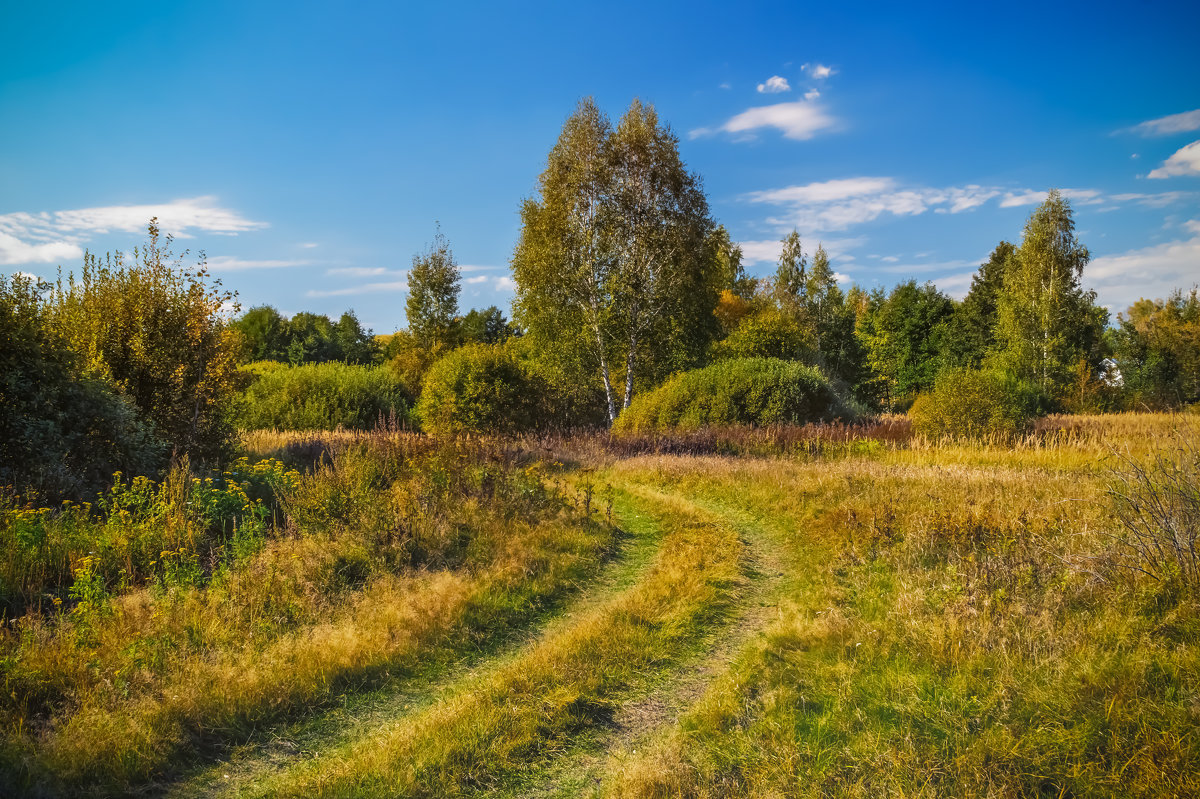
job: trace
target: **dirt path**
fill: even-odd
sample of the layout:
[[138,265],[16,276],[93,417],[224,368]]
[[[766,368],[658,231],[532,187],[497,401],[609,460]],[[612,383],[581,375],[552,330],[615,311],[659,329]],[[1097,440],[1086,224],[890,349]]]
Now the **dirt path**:
[[660,549],[662,529],[653,519],[658,513],[683,512],[711,520],[736,532],[744,547],[742,570],[745,580],[737,589],[731,615],[714,623],[675,660],[629,689],[608,726],[583,733],[566,751],[548,763],[533,764],[531,770],[491,795],[519,797],[584,796],[597,793],[604,776],[655,738],[670,730],[748,643],[774,619],[786,577],[795,564],[775,536],[747,514],[632,482],[622,487],[635,501],[621,503],[620,516],[625,534],[616,553],[598,577],[560,611],[499,648],[369,692],[347,692],[339,706],[321,710],[309,718],[265,729],[231,752],[173,783],[150,786],[145,795],[178,797],[233,796],[256,793],[263,782],[305,761],[334,754],[353,742],[430,707],[510,663],[638,583]]
[[734,523],[747,552],[745,569],[748,580],[731,620],[708,635],[680,665],[632,694],[615,714],[610,728],[604,734],[582,741],[552,764],[514,785],[490,796],[540,798],[598,796],[605,776],[619,769],[625,759],[636,754],[644,745],[676,726],[684,714],[701,698],[711,683],[727,670],[740,651],[768,626],[778,613],[778,603],[788,571],[795,567],[794,559],[778,540],[746,513],[632,483],[624,488],[653,503],[669,502],[683,504],[700,515]]
[[616,550],[598,576],[563,608],[497,646],[452,664],[372,690],[346,693],[338,706],[322,708],[309,717],[271,726],[174,780],[149,784],[137,792],[141,796],[186,799],[206,797],[238,796],[253,792],[258,783],[295,765],[298,761],[316,758],[389,723],[429,707],[487,671],[499,668],[519,657],[539,641],[562,630],[580,616],[624,591],[648,568],[661,540],[661,528],[648,522],[644,514],[631,508],[624,513],[621,535]]

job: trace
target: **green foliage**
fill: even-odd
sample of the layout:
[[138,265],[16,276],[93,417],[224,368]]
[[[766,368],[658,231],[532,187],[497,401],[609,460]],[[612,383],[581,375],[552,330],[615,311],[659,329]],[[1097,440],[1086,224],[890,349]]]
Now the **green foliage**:
[[0,484],[49,502],[65,498],[84,499],[107,486],[114,471],[139,474],[156,470],[163,462],[164,448],[129,400],[119,395],[104,380],[81,378],[78,373],[79,358],[49,326],[47,309],[37,287],[20,274],[0,279],[0,430]]
[[1014,256],[1016,248],[1009,242],[1001,241],[973,277],[969,292],[961,303],[957,304],[948,328],[945,345],[944,360],[950,366],[979,367],[995,345],[995,331],[997,320],[997,306],[1003,287],[1006,266]]
[[541,400],[546,391],[545,385],[519,363],[510,350],[502,346],[470,344],[453,351],[435,362],[426,374],[416,411],[424,430],[435,435],[484,432],[489,433],[512,433],[530,429],[539,423]]
[[1195,288],[1186,297],[1178,290],[1165,301],[1141,299],[1118,317],[1119,325],[1114,335],[1115,357],[1126,394],[1126,401],[1131,407],[1170,408],[1200,402],[1200,300]]
[[229,453],[233,432],[227,412],[235,392],[237,336],[227,328],[222,315],[235,296],[221,288],[219,280],[210,282],[203,257],[194,270],[186,269],[171,251],[172,237],[160,239],[157,221],[150,221],[148,242],[127,261],[121,252],[103,259],[87,253],[78,282],[72,274],[65,285],[61,279],[50,293],[48,323],[53,333],[81,356],[83,374],[110,382],[134,403],[142,416],[152,422],[156,431],[175,451],[201,458],[221,457]]
[[437,344],[452,344],[455,319],[457,315],[461,279],[458,266],[446,238],[439,229],[425,253],[414,255],[412,266],[408,274],[409,295],[406,304],[407,317],[409,330],[423,347],[431,347]]
[[867,362],[874,374],[862,391],[863,397],[891,411],[907,407],[918,393],[930,389],[939,370],[946,325],[953,311],[952,301],[929,282],[919,287],[913,279],[897,285],[888,296],[880,288],[869,295],[857,320],[856,333],[866,352]]
[[932,391],[916,398],[909,412],[914,432],[932,439],[951,438],[1008,440],[1028,430],[1038,411],[1040,396],[1036,386],[995,370],[953,369],[940,373]]
[[527,200],[522,207],[522,233],[512,263],[517,286],[515,316],[535,344],[538,354],[558,370],[601,385],[609,420],[630,401],[636,388],[651,385],[672,371],[692,366],[701,361],[718,328],[713,312],[719,291],[738,273],[731,246],[715,237],[701,185],[680,160],[676,136],[660,122],[654,109],[635,100],[615,129],[589,98],[567,120],[539,181],[539,198]]
[[236,420],[242,429],[329,430],[340,427],[363,430],[373,428],[381,421],[406,420],[413,399],[395,373],[386,367],[351,365],[335,362],[266,369],[250,384],[238,402]]
[[1033,212],[1026,224],[1022,241],[1004,267],[1003,289],[997,302],[996,339],[999,359],[1009,370],[1022,377],[1036,382],[1044,392],[1053,397],[1062,397],[1070,383],[1072,366],[1083,356],[1094,366],[1098,365],[1097,349],[1103,329],[1107,322],[1107,313],[1094,305],[1095,292],[1083,290],[1080,280],[1090,254],[1075,236],[1072,210],[1068,201],[1056,190],[1052,190],[1044,203]]
[[730,335],[713,345],[712,354],[715,359],[740,358],[774,358],[786,360],[813,360],[815,344],[811,329],[802,326],[794,314],[785,312],[773,305],[767,305],[742,319]]
[[807,268],[808,264],[807,258],[803,251],[798,231],[792,230],[783,241],[773,285],[774,297],[781,307],[795,311],[803,306],[808,286]]
[[457,320],[457,338],[460,343],[502,344],[510,338],[520,333],[519,329],[508,321],[501,310],[494,305],[484,310],[473,309]]
[[161,483],[139,476],[128,480],[121,474],[95,505],[66,502],[56,508],[28,509],[0,497],[0,607],[14,615],[37,606],[46,598],[99,605],[108,592],[152,583],[195,585],[211,576],[199,564],[229,564],[258,550],[270,520],[280,521],[277,496],[294,485],[297,475],[275,460],[251,463],[242,457],[217,477],[194,477],[185,462],[175,467]]
[[759,425],[780,424],[801,424],[849,416],[852,412],[818,369],[793,362],[767,358],[745,358],[721,361],[704,368],[678,374],[659,387],[642,395],[624,411],[613,428],[615,432],[636,433],[737,424]]

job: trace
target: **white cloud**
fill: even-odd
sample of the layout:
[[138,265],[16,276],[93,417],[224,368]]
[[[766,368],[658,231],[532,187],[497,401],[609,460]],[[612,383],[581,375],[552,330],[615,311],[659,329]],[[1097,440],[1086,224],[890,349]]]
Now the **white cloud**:
[[39,263],[53,263],[80,259],[84,252],[78,245],[67,242],[51,242],[35,244],[23,241],[8,233],[0,230],[0,265]]
[[1187,290],[1200,280],[1196,264],[1200,264],[1200,221],[1194,220],[1184,224],[1186,229],[1193,234],[1191,239],[1173,241],[1113,255],[1097,257],[1084,269],[1084,281],[1096,289],[1100,303],[1115,310],[1123,310],[1140,298],[1166,298],[1175,288]]
[[880,257],[881,261],[885,263],[895,263],[900,260],[897,256],[891,255]]
[[33,263],[75,259],[82,256],[81,245],[95,236],[114,232],[135,233],[144,231],[152,217],[157,217],[161,231],[182,238],[192,238],[190,231],[196,230],[223,235],[231,235],[267,227],[267,223],[247,219],[235,211],[217,205],[216,197],[205,196],[157,204],[110,206],[37,213],[19,212],[0,215],[0,263]]
[[492,271],[504,268],[505,267],[490,265],[474,265],[469,264],[465,265],[459,265],[458,269],[462,272],[489,271]]
[[1192,131],[1200,129],[1200,108],[1143,122],[1126,130],[1145,136],[1159,136]]
[[[1006,192],[1004,197],[999,206],[1003,208],[1016,207],[1027,205],[1038,205],[1045,201],[1049,191],[1027,190],[1020,190],[1016,192]],[[1104,203],[1106,199],[1100,190],[1090,189],[1068,189],[1060,189],[1060,193],[1075,205],[1094,205]]]
[[[862,238],[844,238],[823,240],[818,237],[801,235],[801,239],[806,253],[810,256],[818,245],[823,246],[831,260],[839,260],[846,261],[853,260],[853,256],[849,255],[849,251],[862,245]],[[779,239],[739,241],[738,245],[742,251],[743,261],[747,266],[762,263],[777,263],[783,242]]]
[[774,128],[782,132],[785,137],[794,140],[807,140],[824,130],[831,128],[837,123],[820,105],[811,100],[799,100],[766,106],[751,108],[732,117],[717,129],[699,128],[692,130],[689,135],[694,138],[720,132],[742,134],[744,138],[752,138],[753,131],[763,128]]
[[241,259],[234,256],[221,256],[208,259],[207,264],[210,270],[214,272],[264,269],[285,268],[307,265],[311,262],[304,260],[251,260]]
[[759,93],[778,93],[790,91],[791,87],[786,79],[777,75],[768,78],[766,82],[756,86]]
[[820,92],[815,89],[811,89],[804,94],[804,99],[811,101],[816,99],[820,97]]
[[306,297],[315,298],[355,295],[382,292],[408,292],[408,285],[406,281],[395,281],[393,282],[378,282],[355,286],[323,290],[312,289],[306,292]]
[[468,285],[475,285],[487,282],[492,279],[485,275],[479,275],[467,278],[463,281]]
[[823,80],[837,73],[833,68],[819,64],[815,64],[812,68],[810,73],[814,79]]
[[350,277],[365,277],[380,276],[389,274],[393,274],[397,276],[406,276],[406,271],[391,271],[383,267],[338,267],[327,269],[325,275],[340,275]]
[[515,291],[517,285],[511,277],[507,276],[502,276],[495,279],[494,288],[496,291],[507,292]]
[[896,216],[919,215],[934,207],[952,214],[973,209],[999,194],[1000,190],[971,184],[966,186],[938,189],[922,187],[912,188],[901,187],[894,179],[885,177],[861,177],[826,181],[751,193],[743,197],[746,201],[784,206],[788,215],[771,217],[766,221],[783,229],[794,227],[818,231],[835,231],[872,221],[885,214]]
[[1158,168],[1150,172],[1148,178],[1159,179],[1174,176],[1200,175],[1200,139],[1183,147],[1171,156]]
[[305,242],[298,245],[301,247],[307,249],[315,248],[319,246],[319,243],[311,242]]
[[[1011,189],[973,184],[940,188],[901,185],[895,179],[886,177],[858,177],[831,180],[749,193],[741,197],[745,201],[780,206],[787,210],[785,214],[769,217],[766,221],[782,230],[795,228],[814,231],[835,231],[870,222],[884,215],[913,216],[928,212],[955,214],[972,210],[1000,197],[999,207],[1006,208],[1039,204],[1045,200],[1047,192],[1024,189]],[[1146,207],[1158,208],[1194,198],[1195,192],[1128,193],[1109,195],[1095,189],[1068,188],[1061,191],[1075,206],[1088,206],[1097,211],[1115,210],[1122,203],[1133,202]]]
[[964,298],[969,291],[972,280],[977,270],[973,270],[944,276],[935,279],[934,281],[939,290],[956,299],[960,300]]
[[723,82],[718,85],[718,89],[728,90],[732,88],[731,84],[728,82]]

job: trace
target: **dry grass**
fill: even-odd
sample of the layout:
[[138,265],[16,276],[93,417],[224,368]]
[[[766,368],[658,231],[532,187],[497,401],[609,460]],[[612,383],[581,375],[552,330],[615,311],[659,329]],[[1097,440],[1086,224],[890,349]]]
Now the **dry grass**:
[[1195,603],[1131,572],[1120,582],[1095,577],[1073,564],[1107,547],[1114,520],[1101,471],[1080,464],[1118,446],[1146,457],[1169,444],[1176,417],[1116,417],[1106,435],[1103,419],[1084,419],[1079,432],[1015,449],[956,445],[815,463],[721,459],[643,459],[622,466],[631,476],[758,513],[789,534],[826,542],[837,555],[813,567],[766,636],[658,747],[629,763],[607,789],[621,797],[856,796],[1193,795],[1200,791],[1200,624]]
[[574,513],[567,498],[547,489],[538,473],[507,461],[505,455],[460,444],[450,448],[410,447],[406,442],[364,439],[297,484],[283,499],[290,525],[253,556],[200,585],[134,590],[54,615],[26,614],[0,636],[4,685],[4,748],[0,768],[9,784],[105,793],[120,791],[160,773],[202,744],[231,739],[258,725],[331,700],[338,692],[426,669],[522,625],[595,571],[612,539],[611,528]]
[[740,577],[741,545],[733,529],[697,518],[687,506],[658,504],[657,513],[665,512],[666,530],[658,557],[641,581],[613,601],[590,612],[499,671],[472,682],[423,713],[328,757],[297,769],[266,791],[271,796],[373,796],[442,797],[493,786],[570,745],[571,738],[611,717],[614,701],[643,675],[669,664],[699,631],[722,617]]

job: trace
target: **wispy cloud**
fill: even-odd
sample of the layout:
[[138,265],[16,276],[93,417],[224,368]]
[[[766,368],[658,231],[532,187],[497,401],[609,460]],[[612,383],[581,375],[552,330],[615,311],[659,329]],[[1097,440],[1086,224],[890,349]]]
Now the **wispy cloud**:
[[[801,239],[806,251],[811,255],[818,245],[823,246],[832,260],[854,260],[849,252],[863,244],[862,238],[841,238],[824,240],[814,235],[802,235]],[[738,246],[742,249],[743,261],[747,266],[765,263],[777,263],[782,245],[781,239],[739,241]]]
[[[1027,205],[1038,205],[1045,201],[1049,191],[1027,190],[1021,190],[1016,192],[1006,192],[1004,197],[1000,204],[1001,208],[1017,207]],[[1105,202],[1106,198],[1099,190],[1091,189],[1068,189],[1061,189],[1060,193],[1075,205],[1095,205]]]
[[760,93],[780,93],[790,91],[791,88],[788,82],[784,77],[776,75],[768,78],[766,82],[757,85],[757,91]]
[[1084,280],[1096,289],[1099,302],[1113,310],[1123,310],[1140,298],[1166,298],[1175,288],[1187,290],[1200,280],[1196,267],[1200,262],[1200,221],[1190,221],[1183,226],[1192,234],[1192,238],[1173,241],[1112,255],[1097,257],[1084,269]]
[[21,240],[9,233],[0,229],[0,265],[43,263],[57,263],[80,259],[83,254],[82,248],[75,244],[63,241],[40,243],[32,243]]
[[302,242],[299,246],[306,249],[310,249],[318,247],[320,243],[312,242]]
[[386,275],[390,274],[398,276],[406,276],[406,271],[395,271],[389,270],[384,267],[334,267],[326,270],[325,275],[334,275],[350,277],[369,277]]
[[837,73],[834,69],[828,66],[819,64],[805,64],[800,68],[808,73],[811,77],[818,80],[823,80]]
[[212,272],[238,271],[264,269],[287,268],[307,265],[312,262],[305,260],[257,260],[241,259],[234,256],[220,256],[207,259],[207,265]]
[[215,197],[205,196],[155,204],[109,206],[35,213],[21,212],[0,215],[0,263],[44,263],[79,258],[82,254],[82,245],[94,237],[114,232],[137,233],[145,230],[150,219],[157,216],[162,232],[181,238],[193,238],[193,230],[222,235],[234,235],[267,227],[267,223],[248,219],[237,212],[219,205]]
[[1148,178],[1159,179],[1176,176],[1200,175],[1200,139],[1185,146],[1172,155],[1158,168],[1150,172]]
[[817,231],[835,231],[872,221],[884,215],[903,216],[920,215],[936,205],[950,213],[957,213],[975,208],[998,194],[997,189],[973,185],[940,189],[921,187],[904,187],[891,177],[860,177],[833,180],[751,193],[743,197],[745,201],[782,206],[787,209],[786,215],[771,217],[766,221],[781,228],[795,227]]
[[1145,136],[1161,136],[1192,131],[1200,129],[1200,109],[1166,116],[1146,121],[1118,132],[1130,132]]
[[306,292],[306,297],[315,298],[356,295],[363,294],[385,292],[407,292],[409,287],[406,281],[392,281],[390,282],[376,282],[360,285],[344,287],[333,289],[311,289]]
[[516,290],[518,284],[508,275],[495,278],[493,287],[496,291],[505,292],[512,292]]
[[787,138],[795,140],[809,140],[822,131],[835,127],[837,121],[813,98],[751,108],[734,116],[716,128],[696,128],[688,134],[692,139],[722,132],[733,134],[746,139],[753,138],[754,131],[764,128],[773,128],[778,130]]
[[[970,211],[998,198],[1001,209],[1039,204],[1047,197],[1045,190],[1013,189],[975,184],[939,188],[903,185],[890,177],[857,177],[831,180],[749,193],[741,197],[743,201],[781,206],[785,213],[771,216],[765,221],[782,230],[796,228],[815,231],[836,231],[871,222],[883,216],[914,216],[929,212],[955,214]],[[1077,206],[1086,206],[1101,210],[1115,209],[1123,203],[1135,203],[1148,207],[1162,207],[1191,198],[1195,193],[1183,192],[1105,194],[1098,189],[1063,189],[1063,194]]]

